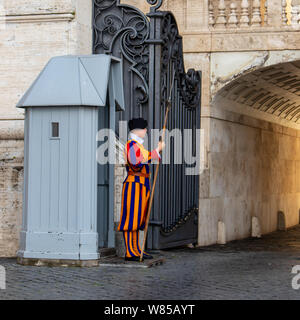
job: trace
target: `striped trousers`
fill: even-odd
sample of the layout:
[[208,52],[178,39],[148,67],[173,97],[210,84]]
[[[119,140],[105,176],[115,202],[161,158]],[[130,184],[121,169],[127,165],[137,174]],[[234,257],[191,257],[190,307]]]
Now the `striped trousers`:
[[145,226],[145,223],[148,205],[150,194],[150,190],[144,185],[140,183],[132,182],[124,182],[123,185],[122,192],[121,215],[119,224],[117,230],[120,231],[128,231],[143,230]]
[[[121,215],[119,224],[117,230],[123,232],[123,236],[126,249],[126,257],[140,256],[141,250],[139,243],[139,230],[144,230],[145,226],[147,212],[150,195],[150,190],[143,184],[135,182],[124,182],[122,190],[122,194]],[[143,255],[145,256],[150,255],[144,251]]]
[[[125,243],[126,251],[126,257],[135,257],[133,256],[139,257],[141,254],[141,248],[139,242],[139,230],[135,230],[137,231],[123,231],[124,243]],[[143,254],[144,256],[148,256],[149,255],[148,253],[144,251]]]

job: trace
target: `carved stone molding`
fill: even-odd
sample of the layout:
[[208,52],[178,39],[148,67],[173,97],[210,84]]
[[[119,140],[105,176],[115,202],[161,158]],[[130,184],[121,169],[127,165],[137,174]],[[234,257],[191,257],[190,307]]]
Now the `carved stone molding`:
[[45,22],[50,22],[65,21],[69,22],[73,20],[75,18],[75,14],[73,13],[56,13],[54,14],[51,13],[47,14],[36,14],[16,15],[12,15],[0,16],[0,22],[11,23],[26,23]]

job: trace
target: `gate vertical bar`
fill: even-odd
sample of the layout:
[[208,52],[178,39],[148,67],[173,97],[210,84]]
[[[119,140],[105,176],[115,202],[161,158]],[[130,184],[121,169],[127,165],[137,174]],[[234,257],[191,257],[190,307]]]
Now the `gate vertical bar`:
[[[161,20],[163,16],[160,11],[156,11],[156,7],[151,7],[150,13],[146,14],[150,19],[150,33],[149,38],[146,42],[150,44],[149,57],[150,64],[149,67],[149,106],[148,110],[149,114],[149,128],[160,129],[161,121],[160,122],[161,112],[161,61],[161,47],[162,43],[161,36]],[[159,233],[161,225],[161,214],[159,202],[160,202],[159,196],[161,183],[157,183],[153,201],[153,205],[150,218],[148,231],[147,248],[152,249],[159,249]],[[160,171],[158,174],[157,181],[160,181]]]

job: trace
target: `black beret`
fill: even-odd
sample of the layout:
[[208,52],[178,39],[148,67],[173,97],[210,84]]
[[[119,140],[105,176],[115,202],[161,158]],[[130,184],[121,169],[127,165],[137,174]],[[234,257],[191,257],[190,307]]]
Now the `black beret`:
[[145,129],[148,125],[148,124],[147,120],[146,120],[142,118],[134,118],[130,120],[128,124],[129,128],[130,131],[136,129]]

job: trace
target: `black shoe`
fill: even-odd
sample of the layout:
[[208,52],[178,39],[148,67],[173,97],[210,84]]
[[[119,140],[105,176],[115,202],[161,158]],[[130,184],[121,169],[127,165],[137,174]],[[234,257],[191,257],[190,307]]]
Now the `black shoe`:
[[[124,260],[125,258],[125,261],[140,261],[140,257],[136,256],[128,257],[125,256]],[[144,259],[143,257],[142,262]]]

